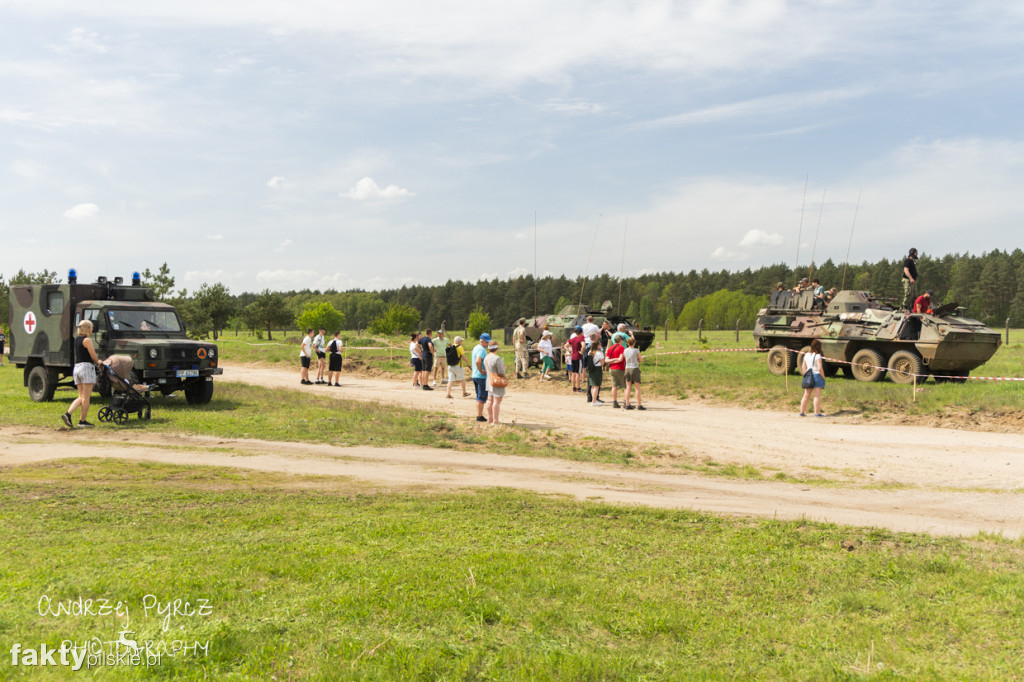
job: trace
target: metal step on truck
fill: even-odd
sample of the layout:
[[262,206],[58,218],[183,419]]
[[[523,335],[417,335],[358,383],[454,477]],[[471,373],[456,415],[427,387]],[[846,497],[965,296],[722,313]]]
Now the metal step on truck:
[[[66,284],[41,284],[11,286],[9,299],[10,327],[10,361],[23,371],[25,384],[32,400],[38,402],[52,400],[57,386],[72,386],[73,347],[78,325],[83,319],[93,322],[92,342],[101,361],[112,355],[128,355],[133,361],[132,381],[152,385],[165,396],[182,390],[189,404],[207,404],[213,397],[213,376],[221,375],[217,345],[189,339],[175,308],[171,305],[156,301],[152,290],[142,285],[139,273],[133,273],[131,284],[124,284],[121,276],[110,280],[101,276],[92,284],[78,284],[76,271],[71,269]],[[95,388],[102,396],[109,397],[110,385],[102,371]]]

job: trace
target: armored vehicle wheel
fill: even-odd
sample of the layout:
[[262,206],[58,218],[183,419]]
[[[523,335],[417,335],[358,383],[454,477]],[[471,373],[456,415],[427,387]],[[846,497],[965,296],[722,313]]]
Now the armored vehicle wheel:
[[57,381],[56,372],[49,370],[41,365],[37,365],[30,370],[27,383],[30,397],[33,402],[47,402],[52,400],[55,392]]
[[784,346],[777,345],[770,348],[767,358],[768,369],[773,375],[783,376],[793,370],[796,365],[795,360],[795,354],[789,349]]
[[209,403],[212,398],[213,392],[213,380],[204,380],[197,382],[192,382],[186,385],[184,390],[188,404],[193,405],[201,405]]
[[113,410],[112,418],[115,423],[119,425],[124,425],[127,421],[129,416],[127,412],[121,409]]
[[835,377],[838,373],[840,369],[840,365],[826,361],[823,362],[824,375],[829,378]]
[[850,379],[855,378],[852,365],[848,364],[841,365],[841,370],[845,378]]
[[853,356],[852,364],[853,377],[859,381],[870,382],[881,380],[885,375],[886,362],[881,353],[871,349],[862,349]]
[[111,411],[110,407],[104,406],[99,409],[97,417],[99,421],[104,422],[109,422],[112,420]]
[[919,375],[923,374],[923,365],[921,357],[915,352],[907,350],[902,350],[894,353],[890,358],[888,364],[888,373],[892,381],[899,384],[907,384],[914,383],[915,379],[915,375]]
[[795,368],[798,373],[802,374],[804,366],[804,358],[806,354],[812,352],[811,346],[806,344],[799,352],[796,356],[795,364]]
[[942,372],[942,377],[935,377],[935,383],[939,384],[943,384],[948,381],[951,384],[962,384],[967,383],[967,378],[971,373],[965,370],[950,370],[947,372]]

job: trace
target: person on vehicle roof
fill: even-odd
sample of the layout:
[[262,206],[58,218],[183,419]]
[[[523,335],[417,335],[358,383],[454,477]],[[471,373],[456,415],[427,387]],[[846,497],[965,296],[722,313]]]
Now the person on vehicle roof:
[[904,295],[903,302],[903,308],[907,310],[911,310],[917,296],[917,287],[918,273],[916,265],[918,258],[918,252],[916,248],[910,248],[907,257],[904,261],[902,275],[902,283]]
[[931,290],[927,290],[915,300],[912,312],[915,313],[925,313],[930,314],[933,312],[932,307],[932,299],[933,293]]

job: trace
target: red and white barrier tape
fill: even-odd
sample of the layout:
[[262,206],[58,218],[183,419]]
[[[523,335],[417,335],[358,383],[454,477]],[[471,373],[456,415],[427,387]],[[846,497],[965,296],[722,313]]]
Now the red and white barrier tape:
[[[990,381],[1024,382],[1024,377],[989,377],[962,375],[914,374],[903,372],[899,373],[926,379],[929,377],[941,379],[954,379]],[[696,354],[725,352],[763,352],[767,349],[753,348],[741,348],[737,349],[708,349],[684,351],[656,352],[650,355],[665,355]],[[881,367],[866,365],[862,363],[855,363],[848,361],[830,358],[823,356],[824,360],[831,363],[848,365],[859,364],[859,366],[868,367],[882,371],[890,371],[888,367]],[[789,352],[799,354],[804,351],[788,348],[784,348]]]

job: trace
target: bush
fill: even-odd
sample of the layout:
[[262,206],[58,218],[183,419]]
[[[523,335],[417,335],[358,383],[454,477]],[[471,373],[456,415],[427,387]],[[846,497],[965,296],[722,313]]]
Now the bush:
[[345,316],[334,308],[332,304],[327,302],[317,303],[310,302],[305,305],[301,314],[297,317],[296,322],[301,330],[309,328],[316,330],[323,329],[332,334],[336,331],[340,331],[345,320]]
[[491,320],[490,315],[478,307],[469,316],[467,332],[468,337],[474,339],[479,339],[481,334],[491,332]]
[[421,315],[417,310],[408,304],[390,303],[385,308],[380,315],[373,319],[370,324],[370,330],[377,334],[388,336],[401,333],[406,334],[416,330],[419,325]]

